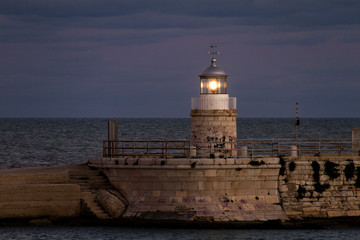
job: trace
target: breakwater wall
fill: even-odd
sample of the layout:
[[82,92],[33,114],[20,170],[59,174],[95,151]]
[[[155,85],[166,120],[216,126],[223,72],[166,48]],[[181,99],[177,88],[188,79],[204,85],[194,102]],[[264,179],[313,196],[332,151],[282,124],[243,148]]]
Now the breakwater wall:
[[225,222],[268,221],[274,220],[289,221],[300,221],[318,218],[355,217],[360,216],[360,158],[356,156],[333,156],[309,157],[263,158],[253,159],[249,158],[181,159],[138,159],[134,158],[112,159],[91,159],[90,164],[103,170],[113,185],[129,201],[129,205],[123,216],[127,218],[154,219],[198,220]]
[[264,223],[274,221],[284,223],[307,221],[314,219],[326,219],[325,223],[332,219],[360,217],[360,156],[331,156],[303,157],[269,158],[175,158],[171,159],[149,158],[91,158],[87,164],[19,169],[10,169],[0,170],[0,219],[40,219],[44,218],[55,219],[90,217],[101,220],[108,219],[133,220],[198,222],[211,223]]

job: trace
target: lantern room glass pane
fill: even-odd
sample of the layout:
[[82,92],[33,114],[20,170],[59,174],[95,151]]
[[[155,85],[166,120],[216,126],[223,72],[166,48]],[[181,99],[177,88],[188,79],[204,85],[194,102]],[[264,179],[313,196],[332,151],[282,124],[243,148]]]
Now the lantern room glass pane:
[[221,78],[220,81],[220,87],[219,92],[223,94],[226,94],[227,92],[226,80],[225,78]]
[[227,92],[227,87],[226,78],[214,77],[208,78],[201,78],[200,81],[200,93],[203,94],[226,94]]
[[201,84],[200,88],[201,86],[200,91],[200,93],[203,94],[209,93],[207,91],[207,79],[202,78],[200,84]]

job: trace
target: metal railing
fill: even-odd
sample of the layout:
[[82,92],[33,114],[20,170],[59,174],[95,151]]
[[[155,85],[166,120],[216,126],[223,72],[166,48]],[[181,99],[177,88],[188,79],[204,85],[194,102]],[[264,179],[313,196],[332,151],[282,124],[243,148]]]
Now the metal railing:
[[[220,144],[212,142],[196,143],[196,152],[208,152],[209,154],[225,152],[231,152],[230,156],[239,157],[272,156],[271,157],[294,155],[299,156],[309,155],[312,156],[335,155],[347,155],[352,154],[359,155],[359,151],[354,152],[354,147],[352,139],[300,139],[296,141],[292,139],[239,139],[235,142],[225,142]],[[188,140],[120,140],[116,141],[103,141],[103,157],[141,157],[174,158],[193,156],[191,152],[195,149]]]
[[244,147],[246,147],[247,153],[250,156],[257,156],[261,155],[268,156],[289,156],[291,151],[295,152],[297,156],[308,155],[314,156],[327,155],[344,155],[353,153],[353,143],[351,138],[346,139],[342,139],[300,139],[296,141],[292,139],[237,139],[237,148],[245,152]]
[[103,156],[106,157],[162,157],[166,158],[177,157],[186,157],[187,152],[190,148],[189,141],[185,140],[119,140],[115,141],[103,141]]

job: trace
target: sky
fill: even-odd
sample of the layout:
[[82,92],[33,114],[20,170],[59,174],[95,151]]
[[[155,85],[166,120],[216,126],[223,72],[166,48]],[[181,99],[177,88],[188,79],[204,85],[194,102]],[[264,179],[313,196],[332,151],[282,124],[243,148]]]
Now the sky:
[[299,117],[360,117],[360,0],[212,0],[98,0],[0,0],[0,117],[105,117],[128,118],[149,117],[188,118],[191,110],[191,97],[198,97],[200,89],[199,74],[210,65],[210,45],[218,45],[217,65],[228,74],[228,93],[237,99],[237,117],[295,117],[295,105],[299,101]]

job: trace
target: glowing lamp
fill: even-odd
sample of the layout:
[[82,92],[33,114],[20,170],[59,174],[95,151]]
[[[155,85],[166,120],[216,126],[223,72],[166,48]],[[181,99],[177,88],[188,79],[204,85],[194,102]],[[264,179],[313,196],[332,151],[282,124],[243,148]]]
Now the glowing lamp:
[[209,85],[210,89],[213,93],[214,90],[215,92],[218,87],[218,83],[214,80],[210,82]]
[[212,58],[211,62],[213,63],[207,68],[199,75],[200,79],[200,93],[203,94],[226,94],[227,92],[227,87],[226,80],[227,76],[224,71],[220,68],[216,66],[216,59]]

